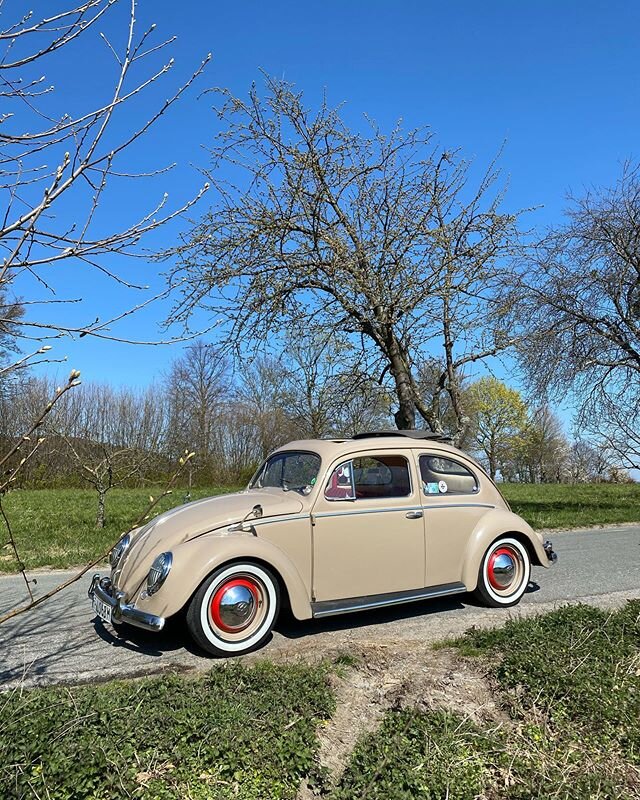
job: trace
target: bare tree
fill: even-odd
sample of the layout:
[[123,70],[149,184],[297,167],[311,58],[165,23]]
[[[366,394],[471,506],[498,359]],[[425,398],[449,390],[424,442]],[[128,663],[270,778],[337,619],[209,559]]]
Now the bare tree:
[[17,336],[16,323],[24,316],[24,308],[18,301],[10,298],[7,288],[0,284],[0,368],[7,365],[9,354],[17,350],[16,341]]
[[114,389],[108,385],[86,384],[71,396],[66,403],[61,403],[47,425],[58,438],[58,449],[63,444],[72,457],[72,467],[80,470],[80,477],[94,488],[97,494],[96,528],[104,528],[106,516],[105,504],[108,493],[117,487],[145,482],[149,470],[158,462],[165,435],[165,419],[163,402],[157,390],[153,386],[137,393],[127,389]]
[[604,444],[630,467],[640,465],[640,261],[640,167],[627,162],[614,188],[589,191],[581,198],[573,198],[565,224],[552,231],[527,263],[511,305],[522,333],[521,358],[534,390],[560,398],[572,391],[581,405],[579,427],[600,437]]
[[175,455],[187,449],[196,451],[198,455],[194,460],[194,468],[203,468],[210,464],[213,453],[216,420],[229,393],[231,384],[230,368],[226,358],[211,344],[198,340],[186,347],[183,355],[173,361],[165,381],[165,389],[169,406],[167,439],[169,452]]
[[305,436],[317,438],[337,433],[341,412],[350,395],[358,391],[357,384],[362,380],[368,380],[360,375],[352,347],[349,342],[330,329],[324,332],[314,329],[303,336],[292,331],[285,343],[285,352],[281,368],[288,413]]
[[236,187],[210,173],[221,200],[186,237],[171,279],[186,282],[182,302],[175,307],[171,320],[187,320],[197,306],[204,306],[226,323],[226,344],[238,346],[265,340],[273,332],[335,331],[366,352],[371,373],[390,380],[397,401],[396,422],[401,429],[415,426],[416,411],[433,430],[441,430],[440,420],[423,400],[416,377],[416,364],[432,350],[441,351],[442,371],[436,391],[448,395],[456,417],[456,436],[461,436],[468,422],[460,389],[460,375],[465,366],[500,353],[510,344],[494,301],[517,237],[516,216],[501,211],[502,192],[494,163],[473,186],[469,165],[455,152],[438,149],[429,131],[404,132],[398,127],[386,136],[373,124],[369,136],[349,131],[336,111],[324,103],[316,114],[311,113],[288,83],[269,78],[264,100],[253,89],[246,102],[223,90],[219,116],[225,126],[211,149],[214,166],[231,165],[231,174],[244,174]]
[[382,386],[364,375],[354,376],[343,376],[340,380],[344,384],[337,387],[338,394],[341,399],[340,406],[337,411],[333,426],[335,435],[342,436],[349,436],[366,431],[393,429],[393,416],[391,412],[393,401],[393,396],[386,386]]
[[[83,467],[97,469],[104,460],[104,469],[111,468],[113,483],[131,485],[164,478],[170,469],[169,459],[165,453],[167,410],[164,392],[152,385],[141,390],[113,387],[107,384],[88,383],[65,396],[48,415],[40,430],[45,439],[32,459],[22,468],[15,484],[21,486],[82,486],[88,473]],[[56,382],[44,377],[25,374],[15,381],[0,402],[0,434],[8,445],[17,440],[55,392]]]
[[80,384],[78,371],[72,370],[65,385],[57,388],[54,394],[32,419],[28,428],[24,430],[6,450],[0,458],[0,519],[8,537],[5,545],[11,548],[29,595],[30,604],[35,602],[31,587],[31,582],[26,573],[26,568],[21,556],[14,534],[11,522],[3,506],[3,497],[12,487],[20,471],[33,457],[40,447],[44,439],[40,434],[41,427],[58,402],[70,391]]
[[140,451],[128,448],[116,448],[91,442],[84,442],[82,448],[76,443],[67,440],[67,444],[80,468],[83,479],[93,487],[97,494],[96,528],[104,528],[106,519],[106,496],[114,488],[125,485],[135,476],[140,476],[144,466],[155,454],[148,451]]
[[[173,165],[166,164],[142,176],[125,159],[132,146],[169,110],[202,71],[209,57],[142,122],[135,112],[137,100],[167,77],[174,63],[165,53],[173,39],[154,42],[154,25],[140,34],[136,29],[136,0],[130,0],[121,34],[112,40],[105,35],[102,23],[125,7],[121,0],[85,0],[60,11],[39,14],[2,3],[0,11],[0,71],[2,106],[0,117],[0,196],[4,200],[0,223],[0,333],[8,324],[26,340],[72,334],[114,338],[112,323],[154,300],[153,296],[117,313],[109,320],[99,320],[88,309],[86,323],[73,328],[62,314],[54,317],[60,303],[79,302],[80,298],[61,296],[56,266],[71,260],[127,287],[136,287],[135,280],[116,272],[116,258],[140,255],[139,243],[150,231],[173,219],[196,200],[169,211],[166,194],[160,191],[156,203],[143,211],[133,209],[131,222],[115,229],[101,214],[103,202],[110,191],[122,191],[122,181],[161,175]],[[111,87],[103,97],[97,76],[86,70],[94,102],[75,112],[64,86],[49,85],[46,76],[63,53],[68,64],[79,41],[92,38],[111,58],[115,69]],[[29,295],[21,304],[8,294],[27,278],[48,293],[42,300]],[[74,86],[81,83],[86,72],[78,68],[71,73]]]
[[569,455],[569,479],[571,483],[602,482],[608,480],[611,474],[612,466],[608,461],[605,453],[602,448],[582,439],[578,439],[572,443]]
[[249,462],[255,465],[262,460],[275,448],[294,438],[300,438],[301,429],[292,404],[292,391],[289,382],[291,375],[291,365],[284,354],[281,358],[263,354],[240,364],[236,377],[234,393],[228,408],[230,425],[236,413],[251,421],[253,432],[251,436],[253,443],[251,450],[252,455]]

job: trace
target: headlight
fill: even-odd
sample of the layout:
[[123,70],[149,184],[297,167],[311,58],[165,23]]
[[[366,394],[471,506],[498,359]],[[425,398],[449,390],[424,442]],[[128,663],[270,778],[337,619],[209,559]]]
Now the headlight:
[[112,569],[116,567],[122,556],[129,546],[131,538],[129,534],[127,533],[120,539],[111,551],[109,558]]
[[169,574],[172,564],[172,554],[169,552],[160,553],[154,560],[147,577],[147,591],[150,596],[159,590]]

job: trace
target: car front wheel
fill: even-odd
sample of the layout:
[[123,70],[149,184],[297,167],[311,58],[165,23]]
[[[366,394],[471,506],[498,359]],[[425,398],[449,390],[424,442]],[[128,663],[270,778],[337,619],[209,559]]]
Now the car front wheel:
[[187,611],[187,626],[193,638],[200,647],[217,656],[240,655],[260,647],[268,637],[277,618],[280,602],[278,581],[267,568],[248,562],[227,565],[218,569],[206,579],[193,596]]
[[530,578],[531,568],[531,562],[526,547],[518,540],[512,537],[504,536],[493,542],[484,555],[479,570],[477,587],[474,593],[483,604],[492,607],[507,607],[515,605],[519,602],[527,587]]

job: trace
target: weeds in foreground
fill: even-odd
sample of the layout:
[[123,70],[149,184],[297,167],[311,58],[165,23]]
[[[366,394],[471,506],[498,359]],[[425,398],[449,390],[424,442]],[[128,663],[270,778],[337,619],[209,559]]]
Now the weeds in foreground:
[[327,667],[257,665],[251,669],[232,664],[214,668],[207,676],[195,678],[174,676],[134,681],[117,681],[101,685],[14,692],[0,697],[0,796],[5,800],[25,800],[29,798],[110,800],[116,797],[133,797],[145,800],[224,799],[257,800],[294,798],[302,777],[313,775],[316,769],[316,725],[334,711]]
[[478,797],[523,800],[552,797],[561,800],[620,800],[640,797],[640,601],[633,601],[620,611],[609,613],[585,606],[570,606],[540,617],[511,621],[503,629],[470,632],[454,645],[466,653],[485,656],[477,665],[488,672],[505,715],[504,723],[487,722],[483,729],[454,713],[395,710],[388,713],[381,728],[360,741],[331,799],[404,800],[411,798],[448,798],[452,800],[473,800]]

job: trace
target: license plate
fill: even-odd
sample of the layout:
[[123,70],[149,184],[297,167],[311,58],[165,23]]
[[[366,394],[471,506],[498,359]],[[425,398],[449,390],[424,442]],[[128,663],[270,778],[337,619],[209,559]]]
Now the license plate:
[[110,623],[112,622],[112,610],[111,606],[105,603],[95,596],[93,596],[92,601],[93,608],[97,615],[104,621]]

